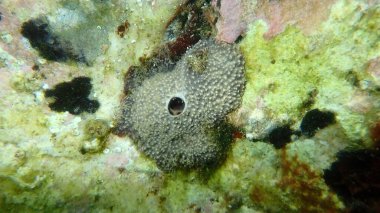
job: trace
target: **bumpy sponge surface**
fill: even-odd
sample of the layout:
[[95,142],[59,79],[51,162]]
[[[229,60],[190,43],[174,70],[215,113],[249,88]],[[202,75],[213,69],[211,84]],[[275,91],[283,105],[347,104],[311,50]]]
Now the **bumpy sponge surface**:
[[234,45],[219,43],[213,40],[199,42],[186,52],[172,70],[159,72],[146,79],[136,88],[123,100],[121,117],[117,128],[126,130],[135,140],[140,151],[153,158],[161,169],[166,170],[193,168],[200,168],[217,163],[224,153],[225,145],[219,141],[222,129],[221,125],[224,121],[227,114],[237,108],[240,104],[245,85],[243,62],[242,58],[238,50]]

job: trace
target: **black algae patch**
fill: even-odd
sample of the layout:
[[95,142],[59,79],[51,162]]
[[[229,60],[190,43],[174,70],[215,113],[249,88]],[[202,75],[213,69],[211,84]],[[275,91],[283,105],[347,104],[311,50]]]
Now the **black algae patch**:
[[54,89],[45,91],[45,96],[49,98],[53,98],[54,102],[50,103],[49,106],[52,110],[59,112],[63,112],[67,111],[72,114],[76,115],[83,112],[94,113],[98,109],[100,105],[97,100],[92,100],[88,99],[92,87],[91,83],[91,79],[87,77],[78,77],[69,82],[60,83],[56,85]]
[[32,47],[36,49],[42,57],[48,60],[55,61],[60,61],[58,62],[66,61],[70,59],[75,60],[81,62],[85,62],[84,56],[79,56],[71,52],[72,48],[70,46],[68,42],[64,42],[59,39],[59,37],[54,34],[51,30],[48,23],[47,19],[43,17],[39,17],[41,18],[32,19],[28,21],[23,23],[21,30],[21,34],[28,39]]
[[291,141],[291,136],[293,133],[293,132],[288,124],[284,126],[278,127],[272,130],[269,134],[268,138],[271,144],[273,144],[276,149],[279,149],[283,147],[288,143]]
[[333,123],[335,123],[335,117],[334,113],[326,111],[321,111],[317,109],[313,109],[313,110],[307,112],[305,116],[303,118],[300,127],[302,134],[307,136],[310,137],[314,136],[316,132],[320,129],[324,128]]
[[327,185],[339,195],[343,200],[348,208],[349,212],[380,212],[380,150],[376,150],[362,149],[364,150],[347,151],[343,151],[338,154],[338,160],[332,164],[330,169],[324,171],[324,175],[323,177]]

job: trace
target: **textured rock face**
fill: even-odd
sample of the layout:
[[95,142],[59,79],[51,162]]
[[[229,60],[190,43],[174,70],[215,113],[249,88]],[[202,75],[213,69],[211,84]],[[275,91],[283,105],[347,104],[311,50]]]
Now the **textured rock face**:
[[159,167],[165,170],[171,170],[177,168],[186,168],[203,167],[210,164],[215,164],[223,154],[224,146],[218,139],[220,126],[226,115],[240,105],[241,99],[245,84],[243,69],[243,62],[238,51],[233,45],[223,44],[218,44],[213,41],[201,41],[188,51],[177,64],[172,71],[158,73],[144,81],[139,87],[134,89],[131,94],[127,96],[123,102],[122,118],[118,125],[118,129],[125,129],[134,137],[140,150],[155,160]]

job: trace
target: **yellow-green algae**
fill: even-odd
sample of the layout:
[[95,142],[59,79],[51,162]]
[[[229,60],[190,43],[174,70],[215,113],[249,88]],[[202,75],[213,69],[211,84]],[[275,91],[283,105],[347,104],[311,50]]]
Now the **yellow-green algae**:
[[247,34],[241,43],[241,47],[246,63],[247,88],[243,100],[243,107],[251,105],[254,100],[262,94],[267,109],[271,112],[273,117],[282,121],[293,123],[301,119],[307,109],[311,109],[308,105],[311,94],[317,92],[312,108],[332,111],[337,114],[337,119],[351,140],[358,140],[363,139],[368,143],[368,121],[363,114],[350,110],[347,104],[353,96],[355,89],[351,82],[346,79],[353,73],[359,81],[374,81],[365,72],[368,61],[380,55],[380,5],[366,9],[367,5],[360,1],[341,1],[332,8],[330,18],[321,28],[319,32],[307,38],[300,30],[290,26],[282,33],[271,40],[264,39],[263,35],[268,28],[263,21],[257,21],[251,25]]
[[[91,68],[73,63],[63,64],[47,62],[37,56],[34,50],[35,58],[23,58],[25,55],[8,52],[0,48],[0,61],[5,60],[1,68],[8,67],[0,77],[1,84],[5,83],[0,104],[0,211],[17,212],[68,211],[73,209],[87,211],[93,210],[98,212],[125,211],[134,211],[138,209],[144,209],[159,213],[158,198],[154,193],[147,197],[152,189],[158,187],[160,177],[154,177],[157,170],[153,163],[139,156],[128,138],[120,139],[112,136],[111,142],[102,153],[84,155],[80,153],[80,149],[87,138],[80,124],[90,119],[104,119],[111,122],[123,91],[123,75],[132,64],[138,64],[140,57],[147,55],[160,43],[166,24],[176,11],[182,0],[171,1],[118,1],[126,4],[115,4],[115,10],[126,12],[130,27],[126,36],[120,39],[114,31],[117,26],[110,26],[109,37],[112,47],[104,47],[103,55],[99,56]],[[75,117],[67,113],[55,113],[48,109],[46,101],[43,96],[43,90],[52,86],[58,82],[66,81],[79,75],[91,76],[93,87],[92,95],[102,103],[100,108],[94,115],[85,114]],[[17,24],[42,14],[51,14],[61,6],[57,2],[41,1],[32,5],[33,9],[21,2],[5,1],[0,4],[18,16],[14,18]],[[45,75],[43,80],[34,77],[30,68],[35,63],[41,66],[39,71]],[[81,1],[77,4],[89,10],[94,10],[92,1]],[[14,38],[11,45],[19,44],[19,29],[12,31]],[[125,19],[119,19],[120,23],[124,23]]]
[[84,135],[82,141],[83,139],[84,143],[81,149],[82,154],[89,153],[94,153],[98,152],[103,151],[106,145],[107,139],[110,132],[110,126],[108,122],[104,120],[100,119],[89,119],[85,121],[84,121],[82,125]]
[[[207,209],[223,209],[229,211],[240,209],[240,211],[249,210],[249,211],[260,210],[267,212],[299,212],[304,209],[312,209],[316,212],[322,212],[327,211],[318,203],[329,202],[328,209],[342,210],[344,206],[337,196],[330,191],[328,187],[324,182],[322,178],[310,180],[308,176],[290,177],[296,181],[292,184],[282,186],[284,179],[281,151],[275,150],[273,146],[264,142],[257,142],[253,143],[247,140],[237,140],[233,146],[226,162],[216,171],[206,178],[199,178],[203,174],[178,172],[167,175],[165,180],[159,191],[159,195],[164,198],[168,199],[163,207],[167,212],[175,212],[182,211],[190,206],[194,209],[200,209],[204,211]],[[315,190],[320,192],[321,197],[313,197],[314,205],[304,202],[308,199],[303,200],[302,193],[309,193]],[[311,189],[303,189],[298,181],[302,181],[314,183]],[[238,207],[234,207],[236,200],[240,200]],[[321,156],[318,160],[323,160],[325,156]],[[313,146],[317,148],[322,147]]]

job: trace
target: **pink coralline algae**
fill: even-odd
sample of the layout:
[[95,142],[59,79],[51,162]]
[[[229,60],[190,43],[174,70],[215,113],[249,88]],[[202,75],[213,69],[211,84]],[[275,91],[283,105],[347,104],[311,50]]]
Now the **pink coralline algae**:
[[[242,14],[243,14],[243,10],[242,6],[241,1],[237,0],[230,0],[226,1],[220,1],[220,7],[219,11],[220,15],[220,18],[216,24],[218,31],[218,35],[217,33],[216,39],[229,43],[233,43],[246,29],[247,25],[243,19]],[[214,7],[217,6],[216,0],[212,2]]]
[[304,33],[309,34],[313,33],[319,26],[329,15],[331,6],[336,1],[326,0],[293,0],[273,1],[267,0],[256,3],[245,0],[241,1],[235,0],[223,0],[219,1],[213,0],[212,3],[213,7],[219,12],[219,18],[216,27],[218,32],[217,33],[216,39],[230,43],[234,42],[240,35],[244,34],[247,29],[249,24],[256,20],[261,19],[268,23],[269,30],[264,34],[265,38],[269,39],[284,31],[287,25],[295,25],[301,29]]

